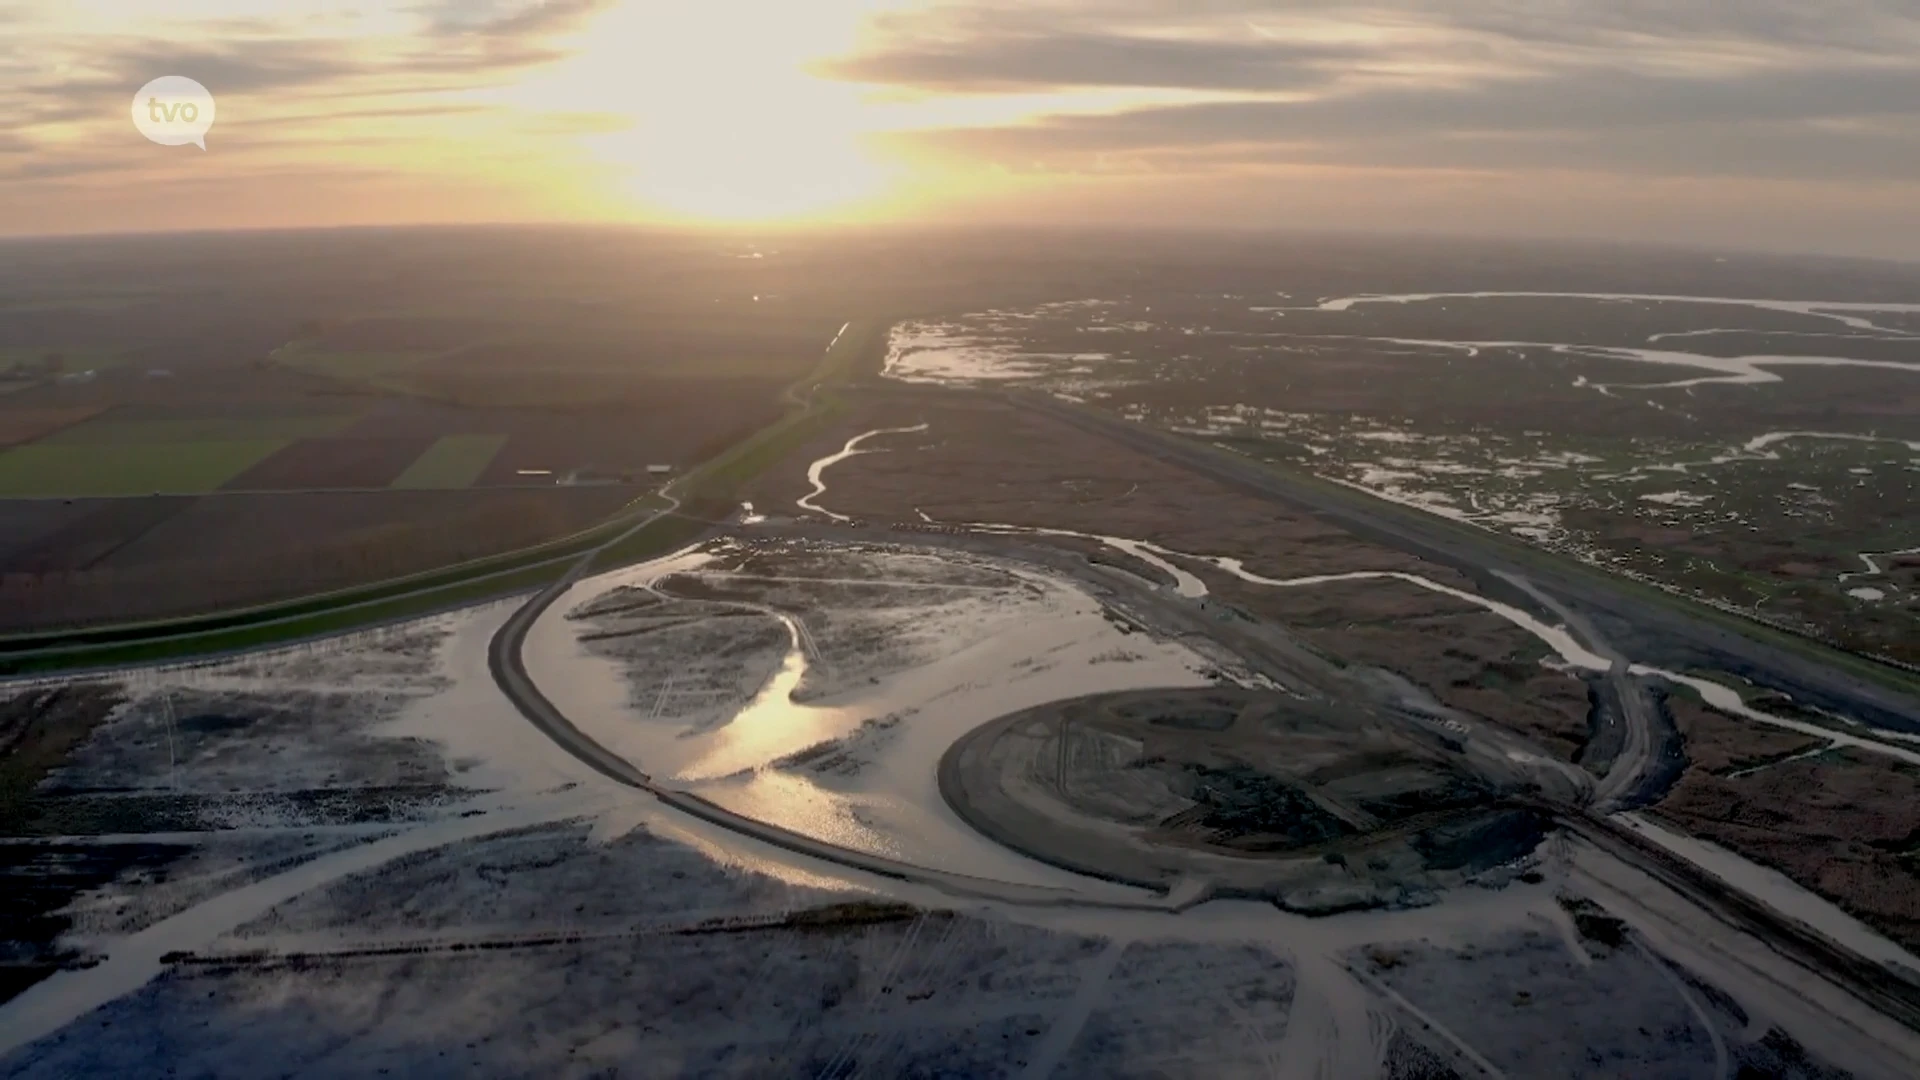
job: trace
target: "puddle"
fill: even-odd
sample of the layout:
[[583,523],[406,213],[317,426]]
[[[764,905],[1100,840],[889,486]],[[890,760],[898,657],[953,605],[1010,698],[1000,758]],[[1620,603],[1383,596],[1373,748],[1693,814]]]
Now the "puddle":
[[1637,496],[1639,501],[1659,504],[1669,506],[1690,508],[1702,506],[1711,501],[1709,497],[1697,495],[1682,491],[1668,491]]

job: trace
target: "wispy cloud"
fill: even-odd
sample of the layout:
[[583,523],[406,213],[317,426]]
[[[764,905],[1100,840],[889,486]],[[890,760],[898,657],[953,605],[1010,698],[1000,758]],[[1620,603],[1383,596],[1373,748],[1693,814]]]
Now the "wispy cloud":
[[903,85],[927,91],[978,92],[1117,86],[1201,89],[1280,90],[1327,83],[1346,65],[1366,58],[1366,51],[1350,45],[1307,42],[1181,40],[1072,30],[1060,33],[994,34],[990,39],[967,42],[902,42],[873,52],[829,61],[817,68],[825,75],[848,80]]
[[438,34],[499,39],[538,38],[574,29],[591,17],[611,7],[614,0],[536,0],[523,4],[476,3],[453,1],[432,6],[431,29]]
[[1007,123],[932,127],[899,137],[905,143],[978,158],[1072,170],[1126,155],[1177,171],[1184,152],[1214,168],[1231,159],[1250,166],[1302,163],[1482,169],[1553,168],[1686,175],[1784,175],[1896,180],[1920,158],[1920,2],[1847,0],[1813,6],[1769,0],[1484,0],[1472,3],[1153,2],[1144,0],[1024,4],[1006,21],[988,16],[979,4],[940,4],[884,20],[859,51],[822,67],[831,76],[924,93],[986,94],[1098,86],[1211,92],[1215,101],[1141,104],[1091,115],[1064,110]]
[[569,56],[563,36],[579,31],[609,0],[514,0],[365,12],[293,9],[256,16],[154,21],[152,34],[141,34],[138,20],[104,25],[60,1],[5,10],[19,29],[12,45],[0,52],[0,85],[11,108],[0,112],[0,146],[12,148],[11,160],[0,161],[0,180],[19,183],[100,174],[136,175],[158,167],[127,126],[127,102],[134,89],[160,74],[186,74],[206,85],[224,106],[213,139],[223,142],[225,169],[241,172],[285,166],[285,161],[260,159],[259,152],[393,145],[398,125],[485,115],[498,107],[462,99],[465,94],[494,87]]

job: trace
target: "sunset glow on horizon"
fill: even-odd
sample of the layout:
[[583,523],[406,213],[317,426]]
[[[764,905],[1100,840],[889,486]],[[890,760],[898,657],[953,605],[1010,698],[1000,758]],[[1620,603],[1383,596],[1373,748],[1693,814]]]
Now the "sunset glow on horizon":
[[[1818,17],[1769,0],[1738,8],[1698,1],[1633,11],[1590,0],[1541,9],[1524,5],[1137,0],[434,0],[349,6],[305,0],[182,0],[159,9],[125,0],[29,0],[1,9],[0,87],[14,107],[0,125],[0,234],[481,221],[583,221],[774,225],[951,220],[1478,231],[1499,235],[1592,235],[1920,257],[1919,14],[1899,5],[1860,4]],[[205,154],[144,143],[127,123],[128,94],[162,74],[196,78],[218,98],[221,118]]]

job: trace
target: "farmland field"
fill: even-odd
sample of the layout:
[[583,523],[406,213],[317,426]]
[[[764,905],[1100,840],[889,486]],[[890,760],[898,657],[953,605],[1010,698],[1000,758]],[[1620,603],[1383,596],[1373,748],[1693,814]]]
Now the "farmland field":
[[354,421],[352,415],[234,416],[193,415],[160,417],[127,416],[131,410],[118,410],[69,427],[41,441],[47,444],[72,445],[114,445],[284,441],[328,436]]
[[[0,404],[0,429],[16,446],[0,453],[0,574],[9,630],[191,613],[222,605],[263,602],[410,573],[548,540],[590,526],[630,501],[656,462],[682,469],[780,416],[785,379],[764,374],[656,377],[645,370],[620,370],[618,357],[568,376],[579,404],[561,409],[524,401],[479,407],[397,391],[369,378],[471,339],[476,328],[464,319],[373,318],[347,322],[309,355],[335,368],[325,375],[264,359],[183,363],[164,379],[132,366],[80,384],[47,378]],[[513,381],[552,378],[538,369],[514,375],[512,357],[487,365],[509,398]],[[824,339],[792,349],[795,369],[816,362]],[[605,486],[573,489],[554,483],[571,475]],[[289,320],[281,344],[300,333]]]
[[56,500],[51,499],[0,501],[0,512],[9,527],[0,532],[0,557],[11,574],[32,577],[89,570],[193,503],[192,496]]
[[278,441],[241,441],[102,444],[42,442],[0,452],[0,497],[60,497],[199,493],[213,490],[285,445]]
[[[407,500],[421,487],[520,488],[571,475],[618,485],[614,501],[634,498],[653,464],[683,470],[720,454],[783,415],[782,391],[807,374],[846,321],[945,327],[992,349],[1011,348],[1046,370],[999,384],[1063,393],[1392,495],[1393,473],[1418,472],[1421,492],[1464,498],[1443,485],[1473,484],[1488,526],[1521,530],[1529,502],[1552,494],[1566,535],[1601,536],[1593,515],[1622,524],[1608,547],[1642,573],[1657,554],[1688,556],[1684,589],[1722,589],[1729,604],[1761,600],[1712,575],[1726,560],[1662,551],[1658,537],[1687,528],[1698,546],[1740,538],[1669,495],[1714,479],[1748,505],[1765,493],[1767,460],[1601,481],[1651,459],[1709,460],[1771,431],[1835,431],[1920,439],[1898,427],[1920,407],[1920,381],[1869,367],[1789,371],[1792,394],[1764,384],[1628,391],[1664,373],[1617,353],[1656,334],[1693,334],[1659,344],[1715,357],[1755,346],[1788,354],[1832,344],[1864,359],[1898,362],[1912,344],[1891,331],[1832,341],[1793,334],[1849,330],[1817,315],[1773,310],[1492,298],[1314,310],[1313,298],[1438,287],[1612,289],[1723,295],[1873,295],[1880,279],[1858,266],[1549,250],[1481,250],[1437,243],[1189,241],[1026,235],[978,238],[877,235],[745,245],[692,234],[523,229],[455,229],[290,236],[105,240],[22,248],[1,266],[0,353],[122,356],[84,383],[43,377],[0,399],[0,434],[26,457],[0,458],[0,494],[77,498],[97,492],[363,490]],[[1787,442],[1763,449],[1811,468],[1805,508],[1747,506],[1742,520],[1818,523],[1796,557],[1731,569],[1768,587],[1767,615],[1850,619],[1883,641],[1904,614],[1905,556],[1875,557],[1881,580],[1837,580],[1867,569],[1857,554],[1904,550],[1898,521],[1861,508],[1900,503],[1892,445]],[[1505,351],[1424,344],[1496,338],[1575,344]],[[1257,434],[1230,417],[1238,404],[1264,409]],[[1474,433],[1474,426],[1507,428],[1505,450]],[[223,526],[245,533],[267,527],[235,518]],[[323,515],[310,541],[333,540]],[[431,524],[395,506],[391,520]]]
[[349,381],[358,381],[380,386],[396,381],[415,365],[433,354],[425,352],[395,351],[338,351],[318,349],[303,345],[290,344],[274,354],[274,362],[297,370]]
[[109,623],[194,614],[322,592],[417,573],[530,545],[585,529],[617,511],[630,497],[624,489],[609,487],[547,489],[216,494],[197,498],[77,500],[73,504],[0,502],[0,516],[12,520],[18,507],[30,507],[36,518],[12,544],[0,533],[0,630],[10,632],[43,627]]
[[507,441],[505,435],[449,435],[441,438],[426,450],[391,483],[395,489],[456,489],[468,487],[477,481]]
[[428,437],[408,438],[309,438],[293,443],[234,478],[225,486],[230,490],[294,490],[336,488],[379,488],[388,486],[433,444]]
[[[708,238],[485,229],[384,233],[110,240],[16,247],[0,266],[0,569],[9,629],[99,622],[293,597],[540,542],[592,525],[644,492],[655,464],[677,473],[720,453],[783,415],[785,387],[812,370],[859,298],[845,253],[795,244],[785,257],[746,260]],[[62,379],[84,360],[92,377]]]
[[97,415],[104,410],[104,405],[0,410],[0,446],[6,446],[29,443]]

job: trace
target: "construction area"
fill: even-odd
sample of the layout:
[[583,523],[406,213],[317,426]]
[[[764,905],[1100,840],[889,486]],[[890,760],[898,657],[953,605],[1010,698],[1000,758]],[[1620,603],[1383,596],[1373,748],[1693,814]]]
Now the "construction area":
[[1353,701],[1315,702],[1276,692],[1212,686],[1204,689],[1132,691],[1046,704],[985,725],[955,743],[941,762],[941,791],[956,812],[986,835],[1036,858],[1092,875],[1175,890],[1188,880],[1206,882],[1213,895],[1263,899],[1303,914],[1428,902],[1440,891],[1503,868],[1510,877],[1547,831],[1545,817],[1519,800],[1538,791],[1513,761],[1469,752],[1466,740],[1433,721]]

